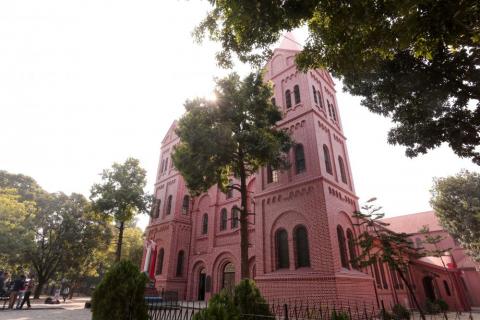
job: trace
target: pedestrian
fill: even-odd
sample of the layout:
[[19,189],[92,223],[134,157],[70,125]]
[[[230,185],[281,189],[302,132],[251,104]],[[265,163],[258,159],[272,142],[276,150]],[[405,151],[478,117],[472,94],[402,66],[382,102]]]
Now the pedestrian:
[[8,274],[9,273],[5,272],[3,271],[4,270],[0,271],[0,296],[1,296],[5,295],[6,291],[5,285]]
[[61,290],[60,288],[56,288],[55,290],[54,299],[56,304],[57,302],[57,304],[61,302],[59,301]]
[[62,293],[62,297],[65,304],[67,298],[69,294],[70,289],[68,288],[70,287],[66,286],[63,289]]
[[31,276],[29,281],[26,286],[26,289],[23,300],[20,305],[19,309],[22,309],[25,302],[27,303],[27,308],[30,309],[31,307],[30,300],[30,296],[35,286],[34,278],[35,277]]
[[25,280],[23,284],[23,285],[19,291],[17,298],[16,305],[15,309],[20,309],[20,305],[22,302],[23,301],[26,290],[26,286],[27,282]]
[[14,280],[13,285],[11,292],[10,291],[9,309],[13,309],[13,307],[15,303],[19,292],[24,286],[25,278],[26,278],[25,275],[21,275],[21,276]]

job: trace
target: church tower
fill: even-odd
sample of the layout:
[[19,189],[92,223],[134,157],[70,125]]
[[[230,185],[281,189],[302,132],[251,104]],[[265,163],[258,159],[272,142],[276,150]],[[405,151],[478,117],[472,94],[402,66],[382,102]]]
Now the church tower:
[[356,269],[349,260],[358,253],[353,241],[357,232],[352,220],[352,214],[358,207],[343,129],[333,81],[329,73],[323,69],[310,70],[305,73],[297,70],[294,60],[301,48],[289,32],[284,38],[279,48],[274,50],[273,56],[266,66],[265,80],[272,82],[274,89],[274,101],[284,116],[278,123],[279,127],[289,131],[297,145],[290,151],[291,168],[281,172],[268,167],[261,170],[256,180],[256,221],[255,240],[256,280],[264,296],[279,298],[306,297],[328,301],[336,300],[367,301],[374,299],[372,277]]

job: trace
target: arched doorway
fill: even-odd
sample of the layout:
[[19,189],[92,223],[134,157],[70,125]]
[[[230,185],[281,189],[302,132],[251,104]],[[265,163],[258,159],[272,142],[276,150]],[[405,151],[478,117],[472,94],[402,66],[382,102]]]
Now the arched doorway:
[[228,263],[224,266],[223,271],[222,289],[226,289],[227,291],[232,292],[234,288],[235,284],[235,268],[233,264],[234,263]]
[[429,276],[427,276],[423,278],[423,285],[426,298],[431,301],[435,301],[436,299],[435,290],[434,292],[433,278]]
[[205,300],[206,284],[206,278],[207,278],[205,269],[202,269],[199,274],[198,292],[198,296],[197,297],[199,301],[201,301]]

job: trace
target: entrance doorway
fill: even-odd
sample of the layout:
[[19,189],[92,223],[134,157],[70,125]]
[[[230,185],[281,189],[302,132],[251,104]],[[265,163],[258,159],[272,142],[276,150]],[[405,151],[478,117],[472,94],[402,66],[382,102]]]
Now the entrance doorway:
[[426,298],[431,301],[435,301],[436,299],[435,290],[434,292],[433,278],[429,276],[427,276],[423,278],[423,284]]
[[202,269],[200,272],[199,276],[198,293],[198,300],[201,301],[205,300],[206,284],[206,273],[205,269]]
[[223,276],[222,289],[226,289],[229,292],[233,292],[233,291],[235,284],[235,268],[233,264],[229,263],[225,265],[223,272]]

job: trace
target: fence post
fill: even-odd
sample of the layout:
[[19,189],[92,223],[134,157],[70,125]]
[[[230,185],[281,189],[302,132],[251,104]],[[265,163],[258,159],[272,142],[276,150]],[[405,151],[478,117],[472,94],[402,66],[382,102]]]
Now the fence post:
[[288,314],[288,305],[286,304],[284,304],[284,320],[288,320],[289,319]]

